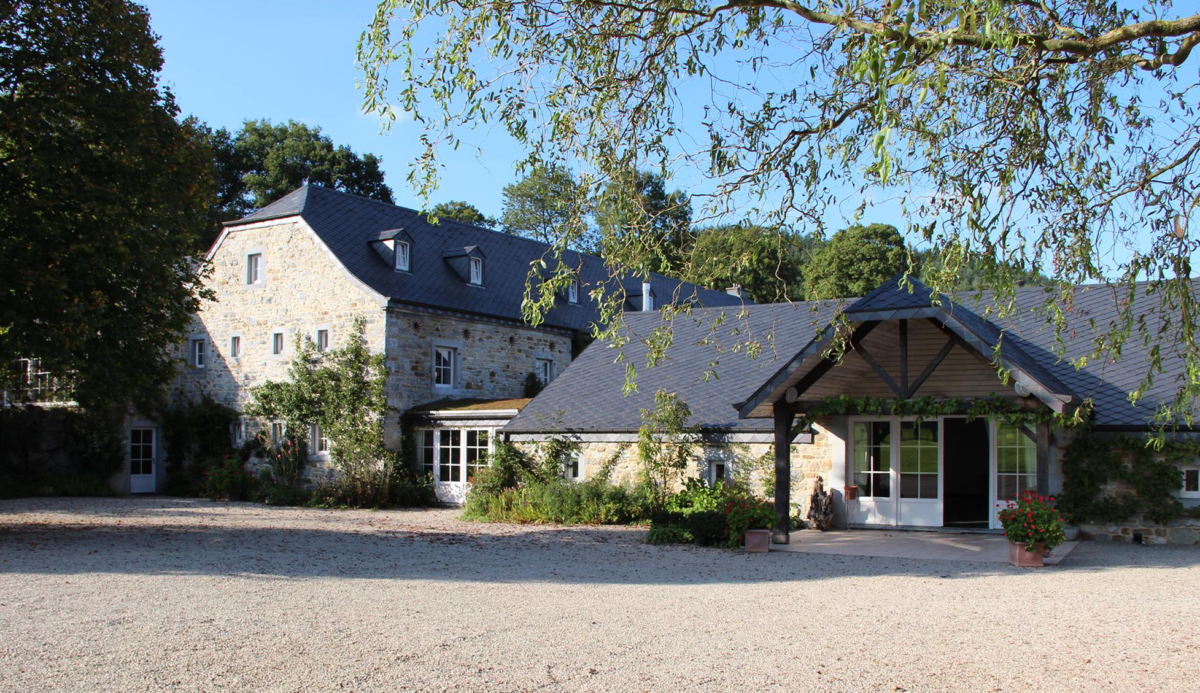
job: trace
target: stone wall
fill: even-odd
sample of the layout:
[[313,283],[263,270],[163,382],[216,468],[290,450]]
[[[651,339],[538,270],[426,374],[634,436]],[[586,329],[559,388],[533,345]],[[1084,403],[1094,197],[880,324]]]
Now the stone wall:
[[[563,332],[553,332],[511,323],[478,319],[393,307],[388,313],[386,339],[390,377],[387,390],[389,404],[402,411],[418,405],[446,398],[474,398],[493,399],[523,397],[525,378],[536,368],[538,358],[554,362],[555,373],[560,373],[569,365],[571,358],[571,337]],[[456,387],[438,387],[434,385],[433,363],[435,346],[448,346],[457,349],[459,356]]]
[[[204,303],[178,353],[182,363],[189,364],[191,339],[204,336],[207,346],[206,366],[202,369],[183,364],[173,387],[174,395],[195,400],[204,392],[217,401],[240,411],[249,400],[249,389],[266,381],[286,379],[288,367],[295,352],[297,337],[314,337],[317,329],[329,329],[331,349],[344,345],[356,317],[364,318],[367,343],[374,352],[384,349],[385,301],[351,277],[323,245],[303,226],[295,220],[232,229],[212,257],[212,273],[205,286],[216,293],[216,300]],[[247,254],[262,252],[262,283],[252,285],[246,284]],[[278,356],[271,354],[271,342],[274,331],[284,332],[285,352]],[[240,358],[230,356],[230,338],[240,335],[242,354]]]
[[1154,524],[1141,518],[1134,519],[1113,524],[1084,523],[1079,526],[1081,537],[1098,541],[1135,542],[1139,536],[1142,544],[1150,545],[1170,544],[1190,546],[1200,543],[1200,519],[1190,518],[1183,518],[1169,522],[1165,525]]

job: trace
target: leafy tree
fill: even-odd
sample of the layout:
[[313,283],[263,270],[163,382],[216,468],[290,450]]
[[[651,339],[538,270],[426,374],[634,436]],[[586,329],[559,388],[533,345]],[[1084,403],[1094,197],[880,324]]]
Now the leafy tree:
[[522,236],[547,243],[553,243],[567,234],[569,227],[580,222],[573,202],[582,190],[567,168],[559,166],[537,166],[520,181],[505,186],[503,190],[503,211],[501,222],[506,233]]
[[655,405],[653,410],[641,409],[642,425],[639,430],[637,449],[641,465],[640,480],[649,490],[652,508],[661,509],[676,485],[680,484],[695,449],[694,439],[698,427],[687,424],[692,413],[690,408],[676,393],[659,390],[655,394]]
[[268,120],[248,120],[235,135],[224,128],[213,129],[193,117],[185,121],[202,134],[211,150],[216,170],[217,195],[210,212],[210,225],[202,239],[201,248],[206,249],[219,237],[222,222],[240,218],[276,200],[308,182],[390,203],[394,200],[390,187],[385,184],[380,158],[370,153],[360,156],[344,145],[336,145],[318,128],[294,121],[276,124]]
[[[617,3],[594,0],[383,0],[359,44],[367,107],[391,118],[401,108],[426,127],[414,177],[423,189],[437,184],[438,152],[481,123],[501,123],[534,161],[571,161],[589,182],[589,195],[635,165],[663,171],[684,165],[705,178],[706,209],[725,215],[733,210],[780,228],[825,218],[827,208],[846,199],[891,199],[912,222],[905,234],[947,254],[988,255],[1021,271],[1052,266],[1056,289],[1041,307],[1049,321],[1072,304],[1074,283],[1109,281],[1122,315],[1095,338],[1093,358],[1118,356],[1126,339],[1146,340],[1183,359],[1182,372],[1200,374],[1200,300],[1188,279],[1200,239],[1195,220],[1200,211],[1200,112],[1195,109],[1198,73],[1186,64],[1200,44],[1200,16],[1191,2],[1174,8],[1170,0],[1123,3],[1088,0],[833,0],[785,1],[633,0]],[[646,233],[626,236],[614,272],[636,268],[663,253]],[[1177,400],[1161,412],[1164,421],[1178,417],[1190,424],[1200,390],[1200,377],[1178,378]],[[565,271],[529,306],[534,320],[554,305],[544,297],[569,281]],[[991,277],[1002,303],[1015,286],[1012,275]],[[1136,280],[1152,279],[1153,315]],[[1149,364],[1143,387],[1163,369],[1157,360]],[[621,204],[632,206],[636,191],[622,188]]]
[[710,227],[696,233],[685,279],[700,285],[720,291],[734,284],[740,284],[754,302],[765,303],[787,300],[803,300],[805,296],[803,279],[806,265],[817,243],[815,238],[789,233],[783,233],[754,224],[738,224]]
[[84,406],[126,401],[147,405],[176,371],[168,346],[179,342],[204,293],[196,290],[203,273],[187,257],[205,226],[207,208],[212,197],[212,161],[199,130],[176,121],[177,108],[171,94],[158,84],[163,59],[143,7],[122,0],[8,3],[0,16],[0,231],[0,363],[9,364],[19,357],[39,357],[44,368],[59,374],[74,372],[74,396]]
[[909,269],[909,256],[903,237],[894,226],[883,224],[872,224],[868,226],[852,226],[835,234],[827,245],[815,254],[806,274],[806,294],[811,299],[825,299],[863,296],[890,278]]
[[664,176],[651,172],[626,170],[613,178],[600,194],[596,215],[601,234],[600,251],[611,262],[634,268],[639,275],[647,272],[676,273],[683,267],[685,255],[692,244],[691,222],[692,210],[689,196],[679,189],[668,193]]
[[480,212],[475,206],[463,201],[448,201],[434,206],[427,214],[438,219],[447,219],[491,229],[495,227],[496,221]]

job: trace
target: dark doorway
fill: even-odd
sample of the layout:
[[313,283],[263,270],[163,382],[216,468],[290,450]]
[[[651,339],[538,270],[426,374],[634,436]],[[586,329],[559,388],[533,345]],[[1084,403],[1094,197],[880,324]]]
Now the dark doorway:
[[989,496],[989,444],[986,420],[978,419],[970,421],[958,418],[945,418],[943,422],[943,453],[944,487],[943,526],[947,527],[970,528],[988,528],[990,515]]

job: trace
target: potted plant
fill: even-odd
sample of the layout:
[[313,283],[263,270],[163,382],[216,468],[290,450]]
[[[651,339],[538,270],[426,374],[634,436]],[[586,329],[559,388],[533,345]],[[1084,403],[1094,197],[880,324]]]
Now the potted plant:
[[770,502],[749,496],[730,499],[726,504],[726,533],[728,537],[728,545],[733,549],[744,543],[746,552],[768,552],[770,543],[770,529],[774,524],[776,519],[773,507]]
[[1000,512],[999,517],[1010,543],[1010,563],[1020,567],[1040,567],[1044,565],[1044,554],[1065,542],[1064,521],[1052,504],[1055,498],[1039,496],[1034,491],[1025,491],[1016,503],[1009,501],[1008,508]]
[[843,491],[844,489],[844,496],[846,501],[853,501],[857,499],[858,495],[859,487],[856,485],[845,485]]

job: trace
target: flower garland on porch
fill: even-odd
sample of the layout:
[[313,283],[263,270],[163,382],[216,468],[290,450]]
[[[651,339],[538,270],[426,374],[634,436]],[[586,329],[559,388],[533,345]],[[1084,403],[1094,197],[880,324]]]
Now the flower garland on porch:
[[905,400],[890,398],[858,397],[839,395],[824,398],[802,415],[799,422],[801,427],[811,424],[819,417],[842,415],[864,415],[914,417],[918,420],[956,414],[965,415],[969,420],[981,418],[996,418],[1013,425],[1047,422],[1063,428],[1078,428],[1088,424],[1093,404],[1089,398],[1072,411],[1061,414],[1046,408],[1027,409],[1009,399],[994,394],[987,397],[975,398],[944,398],[926,396]]

